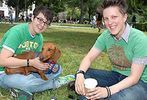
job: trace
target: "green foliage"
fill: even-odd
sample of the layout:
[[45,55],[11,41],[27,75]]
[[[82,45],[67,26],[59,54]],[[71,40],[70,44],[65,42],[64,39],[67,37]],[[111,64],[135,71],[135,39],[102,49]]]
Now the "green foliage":
[[147,33],[147,23],[137,23],[133,25],[135,26],[134,27],[143,31],[146,31]]
[[80,17],[80,9],[77,7],[69,7],[71,8],[66,8],[67,14],[67,19],[79,19]]
[[[84,23],[84,19],[87,19],[90,21],[90,17],[94,15],[95,15],[96,11],[96,9],[100,3],[102,1],[100,0],[69,0],[65,3],[67,3],[67,7],[66,10],[71,18],[75,18],[75,17],[79,19],[83,20]],[[81,19],[82,17],[83,19]]]
[[129,14],[136,14],[137,16],[137,14],[142,17],[144,17],[141,19],[146,20],[147,16],[147,12],[146,14],[147,10],[147,6],[145,5],[147,5],[146,0],[140,0],[142,1],[138,0],[126,0],[128,5],[128,10]]
[[[81,19],[84,23],[84,19],[86,19],[90,20],[90,17],[94,15],[96,11],[96,9],[100,4],[103,0],[6,0],[9,7],[10,6],[11,6],[15,8],[17,14],[16,15],[18,16],[20,11],[25,10],[25,6],[26,6],[26,9],[34,3],[37,5],[45,5],[49,7],[54,10],[55,15],[56,15],[60,12],[67,12],[68,15],[67,16],[68,18]],[[147,1],[145,0],[126,0],[128,5],[129,10],[129,14],[134,14],[132,13],[138,14],[143,17],[143,20],[147,19]],[[26,5],[24,5],[25,3]]]
[[92,17],[92,16],[96,14],[96,10],[98,6],[99,7],[102,1],[103,0],[87,0],[87,2],[85,2],[85,8],[88,14],[88,16]]
[[65,7],[66,5],[65,0],[32,0],[36,2],[34,3],[38,6],[39,5],[43,5],[47,6],[54,11],[55,16],[56,15],[60,12],[61,12],[65,11]]

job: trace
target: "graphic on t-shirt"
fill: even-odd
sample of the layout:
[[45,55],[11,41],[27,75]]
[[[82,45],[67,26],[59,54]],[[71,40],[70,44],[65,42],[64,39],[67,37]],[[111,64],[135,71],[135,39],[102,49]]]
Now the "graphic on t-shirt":
[[126,57],[125,54],[123,47],[117,45],[113,45],[112,47],[108,49],[108,53],[110,60],[114,67],[121,70],[125,70],[125,69],[130,67],[131,65],[131,64]]
[[32,51],[36,49],[39,45],[37,42],[31,41],[26,41],[22,43],[21,43],[18,48],[19,49],[21,49],[23,51],[31,51],[32,49]]

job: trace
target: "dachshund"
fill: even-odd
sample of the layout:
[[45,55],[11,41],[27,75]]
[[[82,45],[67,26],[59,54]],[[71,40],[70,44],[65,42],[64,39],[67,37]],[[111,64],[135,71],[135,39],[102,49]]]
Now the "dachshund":
[[[42,50],[39,54],[32,51],[28,51],[18,55],[14,56],[15,58],[24,59],[33,59],[38,56],[41,62],[44,63],[49,63],[50,67],[54,67],[50,65],[54,64],[55,66],[55,64],[61,55],[61,51],[52,43],[47,42],[43,44]],[[45,71],[46,73],[49,69],[48,69],[44,71],[38,69],[32,66],[20,66],[22,67],[15,68],[11,68],[5,67],[5,73],[9,75],[10,74],[19,74],[28,75],[32,72],[36,72],[40,75],[43,80],[48,80],[48,79],[45,75]],[[52,69],[52,72],[55,72],[59,69],[57,67],[51,68],[50,69]]]

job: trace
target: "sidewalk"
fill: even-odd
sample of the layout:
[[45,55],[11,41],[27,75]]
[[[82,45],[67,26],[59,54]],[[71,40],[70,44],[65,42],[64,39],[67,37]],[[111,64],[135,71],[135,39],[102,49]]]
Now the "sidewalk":
[[62,25],[64,26],[60,25],[54,25],[50,24],[52,25],[48,27],[59,27],[63,28],[61,27],[66,28],[92,28],[90,27],[86,26],[88,27],[84,26],[80,27],[81,26],[68,26]]

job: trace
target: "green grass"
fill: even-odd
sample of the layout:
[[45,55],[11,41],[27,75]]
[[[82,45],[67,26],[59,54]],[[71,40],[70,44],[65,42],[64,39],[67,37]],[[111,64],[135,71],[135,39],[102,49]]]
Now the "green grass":
[[[99,35],[98,31],[99,30],[88,27],[84,27],[80,28],[76,27],[54,27],[54,25],[48,28],[46,32],[43,33],[44,39],[44,41],[49,41],[55,43],[61,51],[62,53],[62,55],[58,61],[59,65],[60,63],[63,69],[63,72],[61,76],[63,76],[69,74],[74,74],[76,71],[82,59],[87,53],[91,47],[92,47],[95,42],[95,41]],[[56,96],[58,100],[69,100],[68,98],[68,94],[71,94],[75,96],[76,97],[75,93],[71,91],[68,90],[66,86],[63,86],[58,89],[54,90],[49,90],[39,93],[35,93],[34,98],[35,96],[35,100],[51,100],[49,99],[53,96]],[[101,69],[105,69],[109,70],[111,67],[110,68],[110,63],[108,59],[106,54],[103,53],[92,65],[95,68]],[[9,91],[4,89],[0,88],[0,100],[10,100],[10,95]],[[13,26],[6,24],[0,24],[0,39],[6,31],[7,30]]]
[[74,24],[68,23],[52,23],[52,25],[65,26],[69,26],[82,27],[90,27],[92,25],[88,24],[76,24],[72,23]]
[[[63,76],[69,74],[74,74],[78,68],[80,63],[82,59],[87,53],[91,47],[92,47],[95,42],[95,41],[99,35],[98,31],[99,30],[88,27],[76,28],[78,27],[73,28],[69,27],[58,27],[50,26],[47,30],[47,31],[43,33],[44,39],[44,41],[49,41],[55,43],[61,51],[62,53],[62,55],[58,61],[59,65],[60,63],[63,69],[63,73],[60,75]],[[60,88],[55,90],[49,90],[39,93],[35,93],[35,100],[50,100],[51,96],[56,96],[58,100],[69,100],[68,98],[68,94],[71,94],[76,96],[74,93],[74,92],[68,90],[66,86],[64,86]],[[103,53],[92,65],[95,67],[93,68],[106,69],[110,70],[110,64],[106,54]],[[0,91],[0,97],[3,98],[7,98],[3,100],[11,99],[10,98],[10,96],[9,91],[6,90],[1,88]],[[0,24],[0,38],[2,37],[4,32],[9,28],[11,27],[10,25]]]

